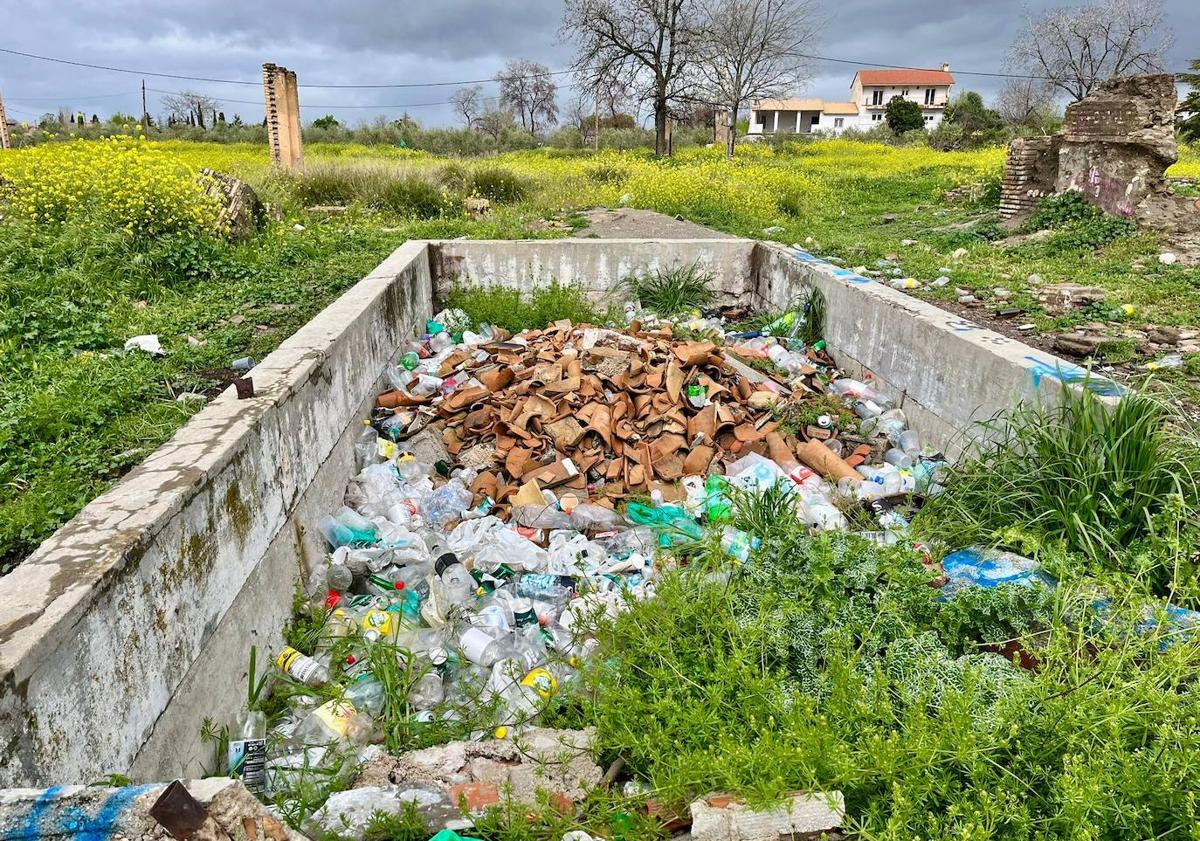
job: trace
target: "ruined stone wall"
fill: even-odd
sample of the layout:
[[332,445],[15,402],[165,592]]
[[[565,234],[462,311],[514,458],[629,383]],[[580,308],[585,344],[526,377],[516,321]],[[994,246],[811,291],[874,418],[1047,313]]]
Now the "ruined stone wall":
[[1165,73],[1109,80],[1083,101],[1067,107],[1058,159],[1057,192],[1075,190],[1084,194],[1090,202],[1111,214],[1126,217],[1136,216],[1139,204],[1149,196],[1166,193],[1165,170],[1178,159],[1174,121],[1177,96],[1173,77]]
[[1015,139],[1009,146],[1006,162],[1000,202],[1001,217],[1008,218],[1031,211],[1042,198],[1055,192],[1058,173],[1058,148],[1060,141],[1058,135]]
[[1046,195],[1075,190],[1106,213],[1129,218],[1166,233],[1173,243],[1189,249],[1194,241],[1200,249],[1200,204],[1170,193],[1164,171],[1178,159],[1174,120],[1177,97],[1173,76],[1167,74],[1151,74],[1107,80],[1087,98],[1067,107],[1062,134],[1047,138],[1025,138],[1014,140],[1008,149],[999,214],[1007,220],[1025,215]]
[[267,127],[271,159],[273,164],[290,168],[300,165],[303,161],[302,139],[301,135],[297,84],[295,72],[271,63],[264,63],[263,68],[263,80]]

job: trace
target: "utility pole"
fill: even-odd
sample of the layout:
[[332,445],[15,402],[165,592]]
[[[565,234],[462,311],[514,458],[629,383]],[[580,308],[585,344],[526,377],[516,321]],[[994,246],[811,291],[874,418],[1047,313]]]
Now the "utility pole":
[[146,87],[144,78],[141,83],[141,94],[143,110],[142,119],[142,123],[143,129],[148,131],[149,125],[149,120],[146,96]]
[[598,152],[600,147],[600,89],[598,84],[596,90],[595,101],[594,124],[594,150]]
[[3,103],[2,95],[0,95],[0,149],[7,149],[11,148],[6,115]]

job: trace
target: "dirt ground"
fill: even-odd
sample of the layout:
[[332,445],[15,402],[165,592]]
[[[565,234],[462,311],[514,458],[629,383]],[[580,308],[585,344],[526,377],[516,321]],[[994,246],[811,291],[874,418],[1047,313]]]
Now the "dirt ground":
[[588,227],[577,230],[572,236],[580,238],[621,239],[701,239],[736,238],[729,234],[714,230],[692,222],[648,210],[622,208],[618,209],[595,209],[584,211],[580,215],[589,221]]

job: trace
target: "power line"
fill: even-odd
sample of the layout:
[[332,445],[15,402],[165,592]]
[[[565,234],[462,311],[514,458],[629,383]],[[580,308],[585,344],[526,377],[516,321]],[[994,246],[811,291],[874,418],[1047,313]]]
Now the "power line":
[[[261,80],[250,81],[212,78],[123,68],[44,56],[8,48],[0,47],[0,52],[32,59],[104,71],[124,73],[134,75],[223,84],[260,86]],[[457,86],[495,82],[494,78],[420,83],[349,84],[331,83],[312,83],[298,84],[300,88],[354,89],[396,89]],[[525,75],[518,78],[538,78],[571,74],[573,70],[567,69]]]
[[[398,109],[440,106],[438,105],[452,104],[450,100],[430,102],[403,104],[340,105],[328,104],[310,104],[306,102],[300,104],[306,109]],[[263,106],[263,100],[249,100],[229,99],[221,97],[212,97],[221,103],[242,104]],[[157,89],[147,87],[147,92],[176,96],[183,95],[183,92]]]
[[80,101],[88,101],[98,99],[103,99],[130,96],[130,92],[126,92],[80,96],[73,95],[69,96],[29,97],[14,98],[10,98],[11,101],[30,103],[55,101],[60,102],[65,100]]

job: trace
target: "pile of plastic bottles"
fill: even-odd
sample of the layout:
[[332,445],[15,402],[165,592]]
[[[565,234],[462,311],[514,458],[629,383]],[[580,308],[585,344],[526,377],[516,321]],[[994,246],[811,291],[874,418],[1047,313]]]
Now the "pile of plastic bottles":
[[[649,503],[631,502],[622,511],[545,490],[543,504],[514,506],[506,522],[493,515],[489,498],[477,503],[471,489],[475,470],[418,459],[407,441],[436,418],[436,404],[462,386],[478,386],[473,377],[436,377],[447,354],[491,341],[488,327],[472,333],[461,313],[448,312],[429,324],[429,333],[406,348],[389,375],[393,387],[435,397],[431,405],[382,412],[366,423],[356,449],[360,471],[349,481],[345,505],[316,522],[330,552],[308,579],[305,594],[316,613],[326,617],[318,638],[306,653],[289,646],[276,654],[275,665],[297,683],[329,693],[297,693],[272,742],[280,747],[267,759],[261,714],[250,714],[232,733],[229,761],[251,787],[279,786],[290,770],[319,764],[326,749],[355,748],[380,739],[380,717],[399,708],[416,723],[450,719],[479,725],[470,735],[502,738],[528,724],[573,677],[598,644],[586,633],[592,617],[620,612],[628,594],[638,599],[652,594],[657,550],[704,537],[704,524],[720,529],[722,549],[744,563],[757,545],[754,538],[728,525],[733,490],[761,491],[780,484],[794,494],[797,510],[814,530],[846,529],[845,505],[864,505],[874,512],[880,528],[866,536],[886,544],[904,540],[907,523],[889,499],[937,492],[941,457],[922,453],[918,437],[891,399],[863,382],[834,376],[829,385],[858,415],[861,436],[889,442],[883,462],[851,469],[840,457],[837,441],[823,443],[843,466],[838,477],[800,462],[786,447],[773,447],[770,458],[752,452],[727,465],[723,475],[685,476],[682,502],[668,505],[656,491]],[[812,373],[812,359],[795,338],[722,333],[741,356],[763,356],[793,377]],[[381,657],[386,671],[396,667],[407,676],[403,697],[381,678]],[[485,708],[491,716],[476,720],[471,710]],[[720,319],[707,318],[706,328],[722,328]],[[797,318],[779,324],[794,333]]]

